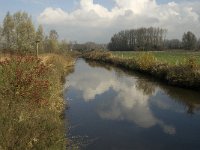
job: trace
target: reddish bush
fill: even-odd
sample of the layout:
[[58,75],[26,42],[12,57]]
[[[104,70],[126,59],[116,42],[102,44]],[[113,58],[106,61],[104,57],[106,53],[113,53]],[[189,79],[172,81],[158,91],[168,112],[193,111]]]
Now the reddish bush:
[[27,101],[31,103],[34,102],[41,105],[47,104],[47,101],[49,93],[50,84],[48,79],[48,75],[49,71],[48,67],[43,64],[40,59],[30,56],[15,56],[0,62],[1,79],[0,85],[1,91],[0,91],[2,95],[7,96],[14,96],[16,101],[22,100]]

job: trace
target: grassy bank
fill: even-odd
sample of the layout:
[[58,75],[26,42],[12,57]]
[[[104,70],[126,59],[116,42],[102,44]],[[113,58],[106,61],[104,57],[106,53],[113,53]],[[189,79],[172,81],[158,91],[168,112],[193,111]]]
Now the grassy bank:
[[83,54],[84,58],[101,62],[105,62],[108,63],[131,70],[141,72],[152,76],[169,84],[182,87],[189,88],[197,90],[200,90],[200,67],[198,61],[196,57],[187,57],[177,63],[167,62],[170,60],[163,61],[158,59],[152,52],[146,53],[142,52],[140,53],[138,52],[136,56],[132,57],[126,56],[121,56],[121,54],[119,54],[103,51],[91,51]]
[[[153,54],[156,59],[161,62],[166,63],[170,65],[175,65],[177,64],[184,63],[186,59],[191,58],[191,57],[195,58],[197,63],[200,64],[200,52],[190,51],[183,51],[179,50],[175,50],[173,51],[152,51],[151,54]],[[134,59],[136,58],[143,53],[146,53],[144,52],[122,52],[116,51],[118,52],[113,52],[113,55],[117,57],[121,57],[125,58]]]
[[69,67],[74,64],[74,58],[69,55],[63,56],[52,54],[45,54],[37,58],[33,56],[11,56],[1,57],[0,66],[0,140],[0,149],[4,150],[39,149],[46,149],[50,150],[61,149],[66,149],[66,143],[67,145],[65,124],[63,118],[63,112],[65,105],[62,95],[63,86],[62,86],[63,78],[67,71],[69,71]]

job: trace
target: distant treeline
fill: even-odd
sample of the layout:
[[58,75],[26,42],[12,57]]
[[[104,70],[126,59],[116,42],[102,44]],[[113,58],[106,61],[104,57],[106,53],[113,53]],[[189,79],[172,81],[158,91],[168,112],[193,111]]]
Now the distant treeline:
[[81,44],[74,42],[68,42],[65,40],[59,40],[59,36],[56,30],[50,30],[47,36],[44,32],[43,25],[39,25],[36,29],[33,23],[31,16],[24,12],[20,11],[10,15],[9,11],[4,18],[2,26],[0,24],[0,51],[14,53],[34,53],[36,49],[36,41],[39,41],[39,52],[42,53],[48,52],[47,53],[55,52],[53,53],[61,53],[65,51],[72,50],[106,50],[108,49],[112,51],[125,51],[148,50],[154,50],[175,49],[200,50],[200,42],[193,33],[189,31],[183,34],[182,40],[177,39],[167,40],[166,37],[167,31],[166,29],[150,27],[151,28],[143,28],[127,30],[120,31],[120,32],[113,35],[111,39],[109,44],[98,44],[94,42],[88,42]]
[[200,40],[198,40],[198,42],[196,37],[192,32],[188,31],[188,32],[183,34],[182,41],[178,39],[167,40],[166,37],[167,31],[166,29],[149,27],[151,28],[141,28],[137,29],[125,30],[121,31],[116,34],[113,35],[109,44],[108,45],[108,49],[112,51],[127,51],[146,50],[155,50],[174,49],[180,49],[193,50],[200,49]]
[[88,42],[80,44],[80,43],[75,42],[71,42],[70,44],[70,48],[73,50],[81,51],[86,50],[86,51],[95,50],[107,50],[107,44],[100,44],[93,42]]
[[152,28],[144,28],[128,30],[121,31],[113,36],[111,39],[111,41],[108,46],[109,50],[118,51],[138,50],[153,49],[161,49],[163,46],[163,42],[166,35],[167,30],[160,28],[156,28],[150,27]]
[[165,40],[164,43],[164,48],[167,49],[177,49],[192,50],[200,50],[200,38],[198,41],[197,38],[194,33],[193,33],[189,31],[185,33],[184,33],[182,37],[182,41],[178,39]]

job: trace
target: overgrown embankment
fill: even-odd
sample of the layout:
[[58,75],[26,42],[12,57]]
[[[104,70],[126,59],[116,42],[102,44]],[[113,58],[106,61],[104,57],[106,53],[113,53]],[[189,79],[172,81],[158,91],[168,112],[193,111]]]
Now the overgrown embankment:
[[175,65],[171,65],[157,60],[155,56],[151,53],[144,53],[140,54],[137,58],[130,58],[132,59],[119,57],[114,56],[111,52],[101,51],[89,51],[91,52],[87,52],[83,53],[83,57],[90,60],[96,60],[94,61],[104,62],[112,64],[116,66],[122,67],[130,70],[137,71],[147,74],[166,82],[169,84],[181,87],[189,88],[197,90],[200,90],[200,67],[196,61],[195,58],[189,58],[182,63],[177,64]]
[[61,149],[66,149],[66,133],[65,124],[63,119],[64,103],[62,96],[62,78],[69,69],[67,67],[74,65],[74,59],[70,56],[63,56],[52,54],[46,54],[37,58],[33,56],[11,56],[0,60],[0,132],[0,149],[6,150],[13,149],[11,150],[32,149],[46,149],[50,150]]

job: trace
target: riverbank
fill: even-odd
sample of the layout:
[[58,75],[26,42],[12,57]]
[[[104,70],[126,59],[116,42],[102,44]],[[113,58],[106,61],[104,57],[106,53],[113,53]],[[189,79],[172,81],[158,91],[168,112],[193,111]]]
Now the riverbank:
[[[195,51],[189,50],[191,51],[185,50],[168,50],[164,51],[153,51],[149,52],[152,53],[157,60],[161,62],[166,63],[170,65],[176,65],[182,63],[188,58],[195,58],[196,62],[196,63],[200,65],[200,51]],[[112,55],[119,57],[127,58],[131,59],[135,59],[136,58],[143,53],[146,53],[143,51],[116,51],[111,53],[114,54]]]
[[66,130],[63,112],[66,104],[64,102],[62,94],[64,78],[66,74],[73,70],[73,66],[75,62],[74,56],[68,54],[64,55],[49,54],[39,55],[39,59],[33,56],[12,56],[2,57],[0,63],[0,125],[0,149],[6,150],[9,149],[47,149],[51,150],[60,149],[66,149],[66,145],[70,141],[66,139]]
[[200,90],[200,67],[195,58],[191,57],[190,57],[183,61],[185,62],[181,62],[177,64],[172,64],[164,62],[159,61],[153,54],[154,53],[142,53],[137,55],[137,57],[125,57],[117,56],[110,52],[106,51],[91,51],[83,53],[82,57],[86,59],[102,62],[108,63],[119,67],[125,68],[129,70],[137,71],[142,73],[150,75],[168,84],[181,87],[188,88],[196,90]]

